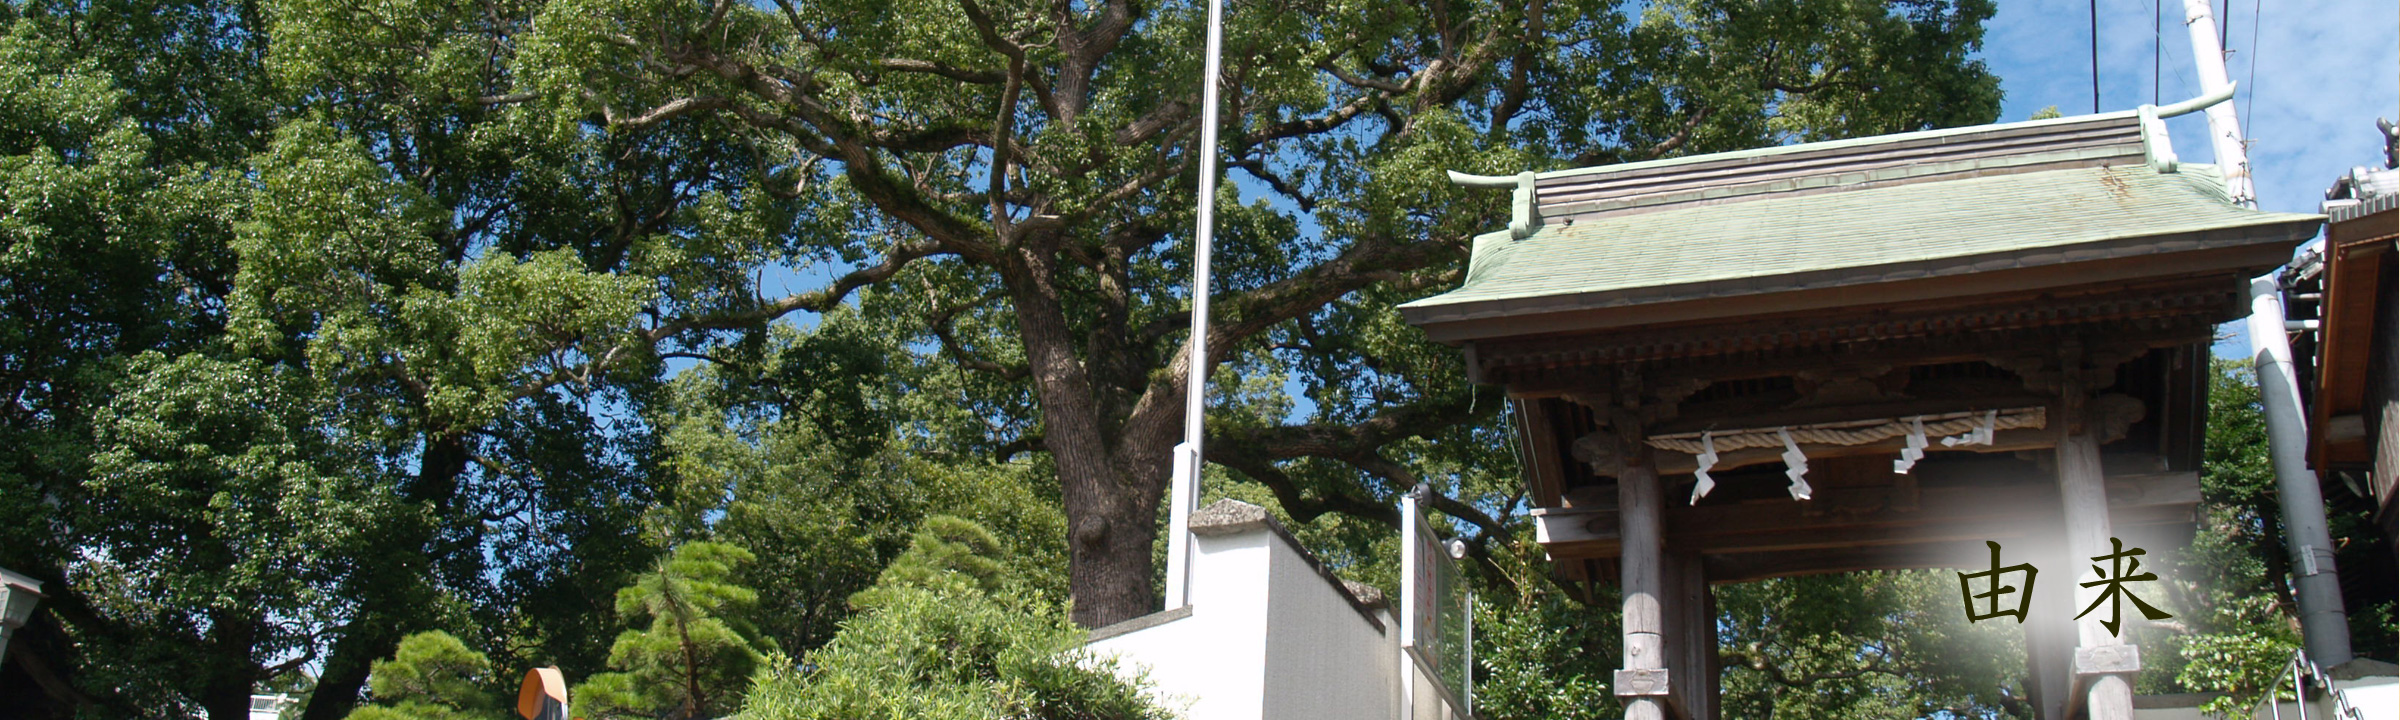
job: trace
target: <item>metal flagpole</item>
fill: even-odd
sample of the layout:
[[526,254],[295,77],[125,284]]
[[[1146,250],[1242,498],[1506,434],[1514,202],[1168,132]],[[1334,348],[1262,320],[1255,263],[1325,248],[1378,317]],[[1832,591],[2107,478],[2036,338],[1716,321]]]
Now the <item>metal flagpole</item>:
[[1209,319],[1210,269],[1214,219],[1214,190],[1217,184],[1218,125],[1222,0],[1210,0],[1208,8],[1202,95],[1200,178],[1194,248],[1191,325],[1186,375],[1185,440],[1174,449],[1165,608],[1171,610],[1188,606],[1192,544],[1189,528],[1190,514],[1196,509],[1202,468],[1203,420],[1208,369],[1207,330]]
[[[2233,201],[2246,207],[2256,207],[2256,200],[2244,138],[2233,105],[2229,102],[2210,105],[2205,111],[2216,161]],[[2203,97],[2232,86],[2226,71],[2223,50],[2211,50],[2222,46],[2206,0],[2185,0],[2186,22]]]

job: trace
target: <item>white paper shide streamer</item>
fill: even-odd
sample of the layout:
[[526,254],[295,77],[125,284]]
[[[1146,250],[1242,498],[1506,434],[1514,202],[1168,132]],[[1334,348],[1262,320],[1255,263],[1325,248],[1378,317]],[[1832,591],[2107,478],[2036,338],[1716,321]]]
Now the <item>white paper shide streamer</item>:
[[1894,472],[1898,474],[1909,474],[1915,464],[1925,456],[1924,450],[1930,445],[1923,424],[1922,416],[1911,419],[1910,430],[1906,438],[1906,444],[1900,454],[1900,459],[1893,461]]
[[1786,428],[1779,428],[1777,432],[1785,448],[1781,456],[1787,467],[1786,475],[1790,479],[1789,492],[1797,500],[1808,500],[1814,491],[1804,478],[1808,468],[1807,458],[1794,441]]
[[1984,412],[1975,428],[1963,435],[1943,438],[1942,444],[1947,447],[1955,447],[1971,445],[1983,445],[1988,446],[1993,444],[1998,410]]
[[1689,503],[1695,505],[1697,501],[1707,495],[1714,487],[1715,483],[1709,472],[1719,458],[1714,446],[1713,433],[1703,432],[1701,439],[1703,451],[1696,456],[1697,468],[1694,473],[1697,481]]

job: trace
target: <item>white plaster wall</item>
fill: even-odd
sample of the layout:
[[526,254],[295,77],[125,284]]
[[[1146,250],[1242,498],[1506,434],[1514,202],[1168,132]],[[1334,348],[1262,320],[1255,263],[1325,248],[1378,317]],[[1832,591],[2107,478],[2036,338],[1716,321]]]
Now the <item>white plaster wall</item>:
[[1440,691],[1436,689],[1435,680],[1423,670],[1422,666],[1412,660],[1405,663],[1415,684],[1412,712],[1408,720],[1456,720],[1463,716],[1458,710],[1449,705]]
[[1118,657],[1120,671],[1145,672],[1157,699],[1189,720],[1258,720],[1263,717],[1269,586],[1271,533],[1261,532],[1198,537],[1193,569],[1192,616],[1090,643],[1089,648],[1097,655]]
[[1270,719],[1387,720],[1394,718],[1384,632],[1359,613],[1344,595],[1315,570],[1311,562],[1277,535],[1270,534],[1270,571],[1265,678],[1266,717]]
[[2348,681],[2336,680],[2333,684],[2342,691],[2350,704],[2367,718],[2400,718],[2400,677],[2384,676],[2373,676]]
[[2132,716],[2133,720],[2216,720],[2203,713],[2196,707],[2171,707],[2167,708],[2135,708]]
[[[2348,703],[2369,720],[2400,718],[2400,678],[2388,676],[2371,676],[2352,680],[2335,680],[2332,685],[2341,690]],[[2262,701],[2251,716],[2256,720],[2273,720],[2279,717],[2285,720],[2295,720],[2300,717],[2301,710],[2295,702],[2283,701],[2271,708]],[[2339,718],[2333,698],[2329,694],[2318,693],[2311,697],[2306,708],[2306,716],[2313,719]]]
[[[1096,656],[1116,658],[1120,673],[1144,673],[1160,703],[1189,720],[1454,720],[1458,717],[1411,662],[1401,661],[1396,620],[1389,611],[1376,612],[1388,632],[1376,629],[1328,580],[1314,571],[1304,553],[1264,527],[1234,534],[1196,537],[1190,616],[1094,641],[1087,646]],[[1414,679],[1414,713],[1403,719],[1401,707],[1410,690],[1401,680]]]

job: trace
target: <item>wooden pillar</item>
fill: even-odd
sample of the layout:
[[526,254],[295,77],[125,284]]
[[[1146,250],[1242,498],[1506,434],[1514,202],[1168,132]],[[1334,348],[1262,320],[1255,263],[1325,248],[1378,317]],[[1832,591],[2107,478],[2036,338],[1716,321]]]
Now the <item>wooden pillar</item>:
[[1665,614],[1670,672],[1677,680],[1673,685],[1674,707],[1691,720],[1716,720],[1718,716],[1718,647],[1715,609],[1701,554],[1691,549],[1667,548],[1662,556],[1666,559],[1665,581],[1669,591],[1662,609]]
[[[2074,599],[2072,577],[2063,572],[2037,576],[2029,606],[2030,611],[2022,626],[2028,673],[2027,693],[2032,707],[2032,717],[2042,720],[2068,720],[2069,696],[2076,690],[2072,665],[2076,634],[2072,611],[2060,612]],[[2009,562],[2025,561],[2039,568],[2073,568],[2078,566],[2053,542],[2047,546],[2025,545],[2023,554],[2011,554]],[[2058,537],[2054,529],[2049,537]]]
[[[2057,420],[2061,430],[2056,450],[2057,479],[2061,490],[2070,571],[2059,577],[2075,598],[2070,605],[2042,608],[2037,612],[2062,612],[2071,619],[2097,597],[2101,588],[2082,588],[2081,583],[2097,579],[2088,558],[2110,555],[2112,534],[2098,440],[2094,436],[2085,410],[2091,388],[2098,384],[2085,381],[2078,357],[2069,357]],[[2130,675],[2140,667],[2134,649],[2099,624],[2108,608],[2101,608],[2077,622],[2078,643],[2072,659],[2075,684],[2082,694],[2081,705],[2092,720],[2130,720],[2133,714]]]
[[1618,477],[1621,545],[1620,586],[1622,601],[1622,668],[1616,672],[1614,693],[1626,704],[1625,720],[1665,720],[1665,702],[1670,694],[1669,675],[1666,669],[1662,601],[1665,590],[1662,574],[1663,490],[1654,468],[1646,462],[1631,461]]

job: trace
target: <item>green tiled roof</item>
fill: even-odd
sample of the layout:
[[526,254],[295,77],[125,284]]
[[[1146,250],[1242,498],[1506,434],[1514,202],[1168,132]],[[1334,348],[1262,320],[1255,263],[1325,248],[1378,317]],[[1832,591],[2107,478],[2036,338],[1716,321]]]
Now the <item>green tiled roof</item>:
[[1459,289],[1402,306],[1411,322],[1437,322],[1876,282],[2076,261],[2125,254],[2199,248],[2206,244],[2299,240],[2313,234],[2322,216],[2255,211],[2231,204],[2215,167],[2188,164],[2166,174],[2145,165],[2070,168],[1837,190],[1582,216],[1569,222],[1554,219],[1521,241],[1501,231],[1476,238],[1468,275]]

